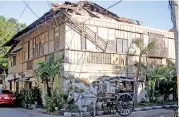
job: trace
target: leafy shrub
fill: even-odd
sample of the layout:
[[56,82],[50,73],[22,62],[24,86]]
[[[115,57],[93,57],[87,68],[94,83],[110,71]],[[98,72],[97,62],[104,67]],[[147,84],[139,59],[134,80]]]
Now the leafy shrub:
[[45,106],[48,113],[54,112],[55,111],[55,107],[59,107],[57,108],[62,109],[65,103],[66,105],[67,103],[67,101],[68,95],[67,95],[63,93],[62,92],[58,93],[55,91],[54,90],[53,96],[49,97],[48,94],[45,98],[46,102],[45,100],[46,103]]
[[55,101],[55,97],[53,95],[52,97],[46,96],[45,98],[46,102],[45,100],[46,104],[45,105],[46,110],[48,113],[53,112],[55,111],[55,107],[57,107],[57,104],[53,102],[55,102],[54,99]]
[[36,104],[41,105],[42,104],[41,93],[40,89],[37,87],[33,87],[33,88],[29,90],[29,92],[32,105],[33,104],[38,103]]
[[46,111],[49,113],[55,112],[55,107],[58,107],[59,111],[61,109],[66,109],[67,111],[74,112],[78,112],[78,108],[75,104],[74,99],[68,100],[68,93],[64,93],[62,92],[58,93],[55,91],[54,90],[53,96],[49,97],[48,95],[44,98],[46,99],[45,103],[46,101],[45,108],[46,106]]
[[[21,100],[21,102],[20,102],[21,104],[20,105],[21,107],[23,107],[23,108],[29,108],[29,106],[27,105],[32,104],[33,101],[33,99],[32,99],[32,95],[31,95],[29,90],[26,90],[25,89],[20,91],[19,97],[17,97],[17,100],[19,100],[20,101]],[[18,99],[19,98],[19,99]]]
[[16,106],[25,108],[29,108],[29,106],[27,105],[34,104],[37,102],[37,104],[42,104],[41,95],[40,89],[37,87],[35,87],[29,90],[26,90],[24,89],[19,92],[21,93],[16,92],[15,94],[16,98],[16,103],[15,101]]

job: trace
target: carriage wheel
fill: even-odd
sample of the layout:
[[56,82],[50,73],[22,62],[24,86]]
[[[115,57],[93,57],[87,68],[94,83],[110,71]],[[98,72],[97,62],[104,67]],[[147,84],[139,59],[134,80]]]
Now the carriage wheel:
[[119,115],[124,116],[129,116],[132,112],[134,107],[133,104],[134,106],[133,97],[129,94],[123,94],[119,96],[116,101],[116,111]]
[[105,103],[102,103],[102,109],[104,113],[105,114],[109,114],[110,112],[110,108],[108,103],[107,102],[103,102]]

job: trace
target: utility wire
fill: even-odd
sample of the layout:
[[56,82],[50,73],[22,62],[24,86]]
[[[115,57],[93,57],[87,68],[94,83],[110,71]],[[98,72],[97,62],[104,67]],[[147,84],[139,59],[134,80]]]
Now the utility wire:
[[[113,7],[123,1],[121,0],[117,2],[106,8],[106,10],[107,10]],[[90,18],[84,21],[83,23],[84,23],[89,20],[93,18],[94,17],[90,17]],[[99,14],[94,14],[97,16],[100,14],[98,13]]]
[[[30,0],[29,0],[25,7],[21,13],[18,19],[18,21],[19,21],[25,11],[27,7],[30,2]],[[10,33],[9,29],[8,32],[0,39],[2,40]],[[18,23],[17,21],[16,24],[12,27],[15,28]]]
[[26,4],[29,9],[30,11],[31,9],[31,11],[38,19],[38,16],[36,14],[29,6],[25,1],[23,1],[25,5]]
[[123,1],[121,0],[112,5],[107,8],[108,9],[112,8],[113,7],[119,3]]
[[[36,17],[39,18],[39,16],[31,9],[29,5],[27,5],[28,4],[24,1],[23,1],[25,5],[26,3],[27,6]],[[37,29],[39,33],[39,36],[40,34],[39,26],[36,24]],[[51,25],[46,22],[46,21],[45,19],[45,24],[49,25],[50,26],[55,27]],[[53,15],[54,18],[57,23],[55,16]],[[65,41],[65,43],[69,48],[69,46]],[[65,31],[64,33],[68,32],[69,31]],[[69,32],[71,30],[70,28]],[[41,37],[42,36],[40,36],[40,37]]]
[[[36,17],[37,18],[39,19],[40,18],[30,7],[25,1],[21,1],[25,3],[23,4],[26,4],[29,9]],[[50,25],[47,23],[46,23],[46,24]],[[53,25],[52,27],[54,27]],[[45,20],[45,22],[46,22],[46,21]]]

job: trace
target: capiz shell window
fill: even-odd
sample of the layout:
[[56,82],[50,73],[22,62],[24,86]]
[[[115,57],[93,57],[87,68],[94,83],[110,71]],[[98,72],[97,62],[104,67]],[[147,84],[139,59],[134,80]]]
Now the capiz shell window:
[[117,53],[123,53],[127,52],[128,46],[128,40],[126,39],[117,39]]

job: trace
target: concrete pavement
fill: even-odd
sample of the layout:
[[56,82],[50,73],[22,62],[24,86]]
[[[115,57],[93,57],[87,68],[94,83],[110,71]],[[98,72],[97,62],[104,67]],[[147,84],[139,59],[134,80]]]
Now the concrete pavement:
[[[128,117],[172,117],[174,111],[170,109],[155,109],[157,110],[143,111],[134,112]],[[117,115],[111,115],[99,116],[102,117],[120,117],[120,116],[116,114]]]
[[[64,116],[60,116],[50,115],[39,113],[35,111],[28,110],[19,108],[0,108],[0,117],[62,117]],[[158,110],[142,111],[134,112],[128,117],[171,117],[172,113],[173,115],[173,110],[165,109],[156,109]],[[117,115],[109,115],[97,116],[100,117],[120,117],[120,116],[116,114]]]

